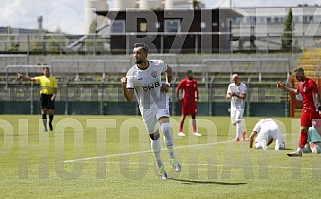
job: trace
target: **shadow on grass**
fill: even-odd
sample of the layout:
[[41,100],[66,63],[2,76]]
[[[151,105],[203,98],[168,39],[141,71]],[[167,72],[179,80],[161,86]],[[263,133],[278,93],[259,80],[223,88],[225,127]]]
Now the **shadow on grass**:
[[226,185],[230,185],[234,186],[239,185],[244,185],[248,183],[232,183],[224,182],[208,181],[204,181],[190,180],[178,179],[168,178],[168,180],[178,181],[183,183],[184,184],[211,184]]

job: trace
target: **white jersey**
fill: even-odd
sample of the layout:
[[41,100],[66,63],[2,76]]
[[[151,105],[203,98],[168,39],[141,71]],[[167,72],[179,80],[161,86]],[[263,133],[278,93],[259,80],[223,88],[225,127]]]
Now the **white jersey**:
[[169,98],[167,94],[160,91],[162,85],[161,76],[162,72],[166,71],[168,66],[166,63],[161,60],[149,60],[149,66],[145,69],[141,69],[137,67],[137,65],[132,66],[127,73],[126,77],[127,79],[127,88],[134,88],[137,101],[138,101],[139,107],[142,114],[147,111],[151,109],[164,109],[168,108],[168,102]]
[[264,139],[265,140],[273,139],[274,140],[278,139],[280,143],[284,142],[284,140],[281,134],[279,127],[276,122],[272,119],[270,118],[266,118],[268,119],[262,119],[257,123],[253,129],[253,131],[257,132],[256,142],[260,142]]
[[[245,104],[243,100],[235,96],[234,95],[231,99],[231,110],[240,109],[244,109]],[[238,91],[237,94],[246,94],[247,90],[247,88],[245,84],[244,83],[240,83],[240,85],[238,86],[235,85],[235,83],[230,83],[227,90],[227,94],[231,94],[232,93],[231,89],[231,85],[232,86],[236,87]]]

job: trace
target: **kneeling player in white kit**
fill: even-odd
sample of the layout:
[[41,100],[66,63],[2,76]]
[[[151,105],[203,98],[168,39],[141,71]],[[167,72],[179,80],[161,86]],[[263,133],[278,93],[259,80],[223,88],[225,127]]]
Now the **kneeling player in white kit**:
[[[147,60],[148,48],[144,43],[135,43],[133,51],[133,56],[136,64],[128,71],[126,76],[121,79],[123,94],[127,101],[131,102],[135,95],[139,106],[140,112],[151,141],[152,150],[159,170],[159,174],[162,179],[167,179],[167,177],[161,157],[160,134],[157,125],[158,122],[163,133],[164,141],[168,151],[170,161],[175,171],[180,171],[181,167],[174,155],[174,145],[169,123],[169,97],[167,93],[172,79],[172,69],[164,62],[160,60]],[[166,84],[161,81],[163,71],[166,75]]]
[[[280,131],[279,127],[276,122],[272,119],[270,118],[266,118],[268,119],[262,119],[257,123],[253,129],[249,139],[250,139],[250,148],[254,147],[253,146],[253,141],[254,143],[255,142],[255,148],[258,149],[262,148],[263,150],[267,150],[267,146],[273,142],[274,140],[275,144],[275,150],[284,149],[285,149],[285,143]],[[257,136],[255,140],[256,141],[254,141],[255,136]]]

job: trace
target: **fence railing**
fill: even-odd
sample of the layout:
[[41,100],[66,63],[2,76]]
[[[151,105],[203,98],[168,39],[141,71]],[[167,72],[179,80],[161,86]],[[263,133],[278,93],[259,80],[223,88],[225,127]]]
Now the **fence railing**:
[[[269,114],[280,113],[280,110],[287,110],[288,102],[287,95],[279,89],[275,89],[275,83],[279,81],[286,82],[289,77],[289,71],[290,63],[287,58],[246,58],[204,59],[200,64],[181,64],[175,54],[171,54],[167,59],[172,59],[174,75],[173,86],[169,94],[172,100],[171,104],[173,116],[179,113],[177,109],[179,106],[175,93],[175,88],[181,78],[185,78],[185,73],[187,69],[193,70],[195,78],[198,80],[200,97],[199,103],[200,107],[199,112],[203,115],[215,115],[226,113],[229,106],[229,102],[226,98],[226,94],[227,86],[230,82],[230,77],[233,72],[241,73],[241,80],[247,82],[248,88],[248,93],[246,107],[246,114],[252,116],[257,108],[255,106],[261,105]],[[84,59],[86,60],[76,59],[72,60],[54,59],[48,65],[51,69],[53,74],[59,81],[59,92],[57,100],[63,107],[61,113],[66,114],[77,114],[79,110],[86,112],[87,106],[93,106],[92,110],[96,110],[94,114],[104,114],[109,113],[110,108],[115,108],[117,104],[122,104],[118,110],[123,110],[125,101],[123,97],[119,79],[125,75],[128,69],[132,64],[132,60],[129,56],[125,59],[109,60]],[[39,68],[44,66],[38,65],[8,65],[6,73],[2,73],[4,81],[0,85],[0,102],[13,103],[27,103],[30,107],[30,113],[34,113],[39,108],[37,104],[39,95],[37,84],[17,80],[16,72],[32,75],[40,75]],[[82,104],[83,107],[74,112],[75,103]],[[265,76],[269,71],[273,74],[268,81]],[[164,58],[158,56],[167,56],[160,54],[156,56],[151,54],[150,58]],[[106,108],[106,103],[113,103],[113,105]],[[276,105],[276,107],[270,107],[265,104]],[[138,111],[134,108],[132,112],[135,113]],[[288,116],[284,112],[281,111],[284,116]],[[262,110],[260,114],[266,114]],[[14,104],[13,108],[18,108]]]
[[[115,109],[117,103],[119,107],[118,113],[126,114],[126,102],[123,96],[120,83],[115,83],[101,82],[97,83],[81,82],[66,82],[58,83],[58,94],[55,101],[60,105],[57,108],[61,114],[74,114],[81,113],[93,114],[93,113],[102,115],[107,113],[111,113],[110,109]],[[263,114],[267,114],[277,116],[289,116],[285,111],[288,105],[287,94],[280,90],[275,88],[275,84],[252,82],[250,77],[246,82],[248,89],[245,116],[253,116]],[[27,109],[29,113],[33,114],[39,111],[38,99],[40,97],[38,84],[26,82],[17,82],[15,83],[9,83],[7,87],[2,82],[0,85],[0,102],[7,104],[0,108],[0,113],[10,113],[10,111],[17,113],[24,113],[18,108],[18,104],[24,104],[21,109]],[[199,92],[200,96],[198,113],[201,115],[229,115],[228,110],[230,102],[226,98],[226,93],[229,82],[216,83],[213,78],[206,83],[199,83]],[[181,103],[176,99],[175,88],[178,84],[174,82],[169,94],[171,101],[171,115],[180,115],[179,107]],[[134,113],[138,114],[137,106],[134,101],[132,107]],[[115,105],[114,107],[106,107],[106,103]],[[262,109],[260,113],[256,113],[258,109]],[[12,110],[8,110],[8,106],[11,107]],[[1,111],[1,109],[5,109],[8,111]],[[257,104],[262,104],[257,108]],[[280,106],[283,107],[281,111]]]
[[233,73],[237,73],[241,72],[247,74],[251,74],[256,73],[258,77],[258,81],[261,82],[264,75],[272,74],[273,75],[280,73],[285,73],[287,78],[291,77],[290,76],[291,68],[291,64],[288,58],[276,58],[272,59],[262,58],[248,58],[244,59],[240,58],[232,58],[228,59],[204,59],[203,64],[207,66],[212,71],[218,71],[222,72],[224,71],[228,71],[231,78]]
[[[38,34],[0,34],[0,52],[5,53],[45,54],[86,54],[91,55],[116,53],[127,54],[131,53],[132,44],[139,40],[149,41],[152,47],[151,49],[153,53],[217,53],[223,52],[229,53],[252,50],[250,51],[268,52],[282,50],[282,32],[272,33],[270,32],[263,35],[255,35],[255,41],[250,40],[250,36],[241,36],[233,37],[233,33],[229,32],[183,32],[171,33],[153,32],[141,33],[132,32],[128,33],[107,33],[104,35],[93,34],[83,35],[69,35],[54,33],[48,34],[43,37]],[[321,35],[315,35],[311,36],[305,35],[293,35],[292,39],[292,50],[300,52],[307,48],[314,48],[320,39]],[[254,41],[255,47],[253,50],[250,46]],[[78,38],[83,38],[80,42]]]

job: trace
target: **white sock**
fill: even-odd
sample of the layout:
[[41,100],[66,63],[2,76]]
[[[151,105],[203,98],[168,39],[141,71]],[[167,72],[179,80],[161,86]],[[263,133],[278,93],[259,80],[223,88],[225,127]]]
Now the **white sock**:
[[298,153],[302,153],[302,149],[300,148],[298,148],[297,151]]
[[161,129],[163,133],[164,141],[165,144],[168,151],[169,156],[170,160],[171,158],[175,158],[174,152],[173,149],[174,148],[173,145],[173,141],[172,134],[170,130],[170,126],[169,123],[165,123],[161,124]]
[[279,142],[279,149],[285,149],[285,143],[283,142]]
[[155,160],[158,167],[159,168],[163,165],[161,157],[161,150],[160,143],[160,139],[154,140],[151,139],[151,146]]
[[238,137],[238,139],[241,135],[242,131],[242,127],[241,123],[236,123],[236,137]]

